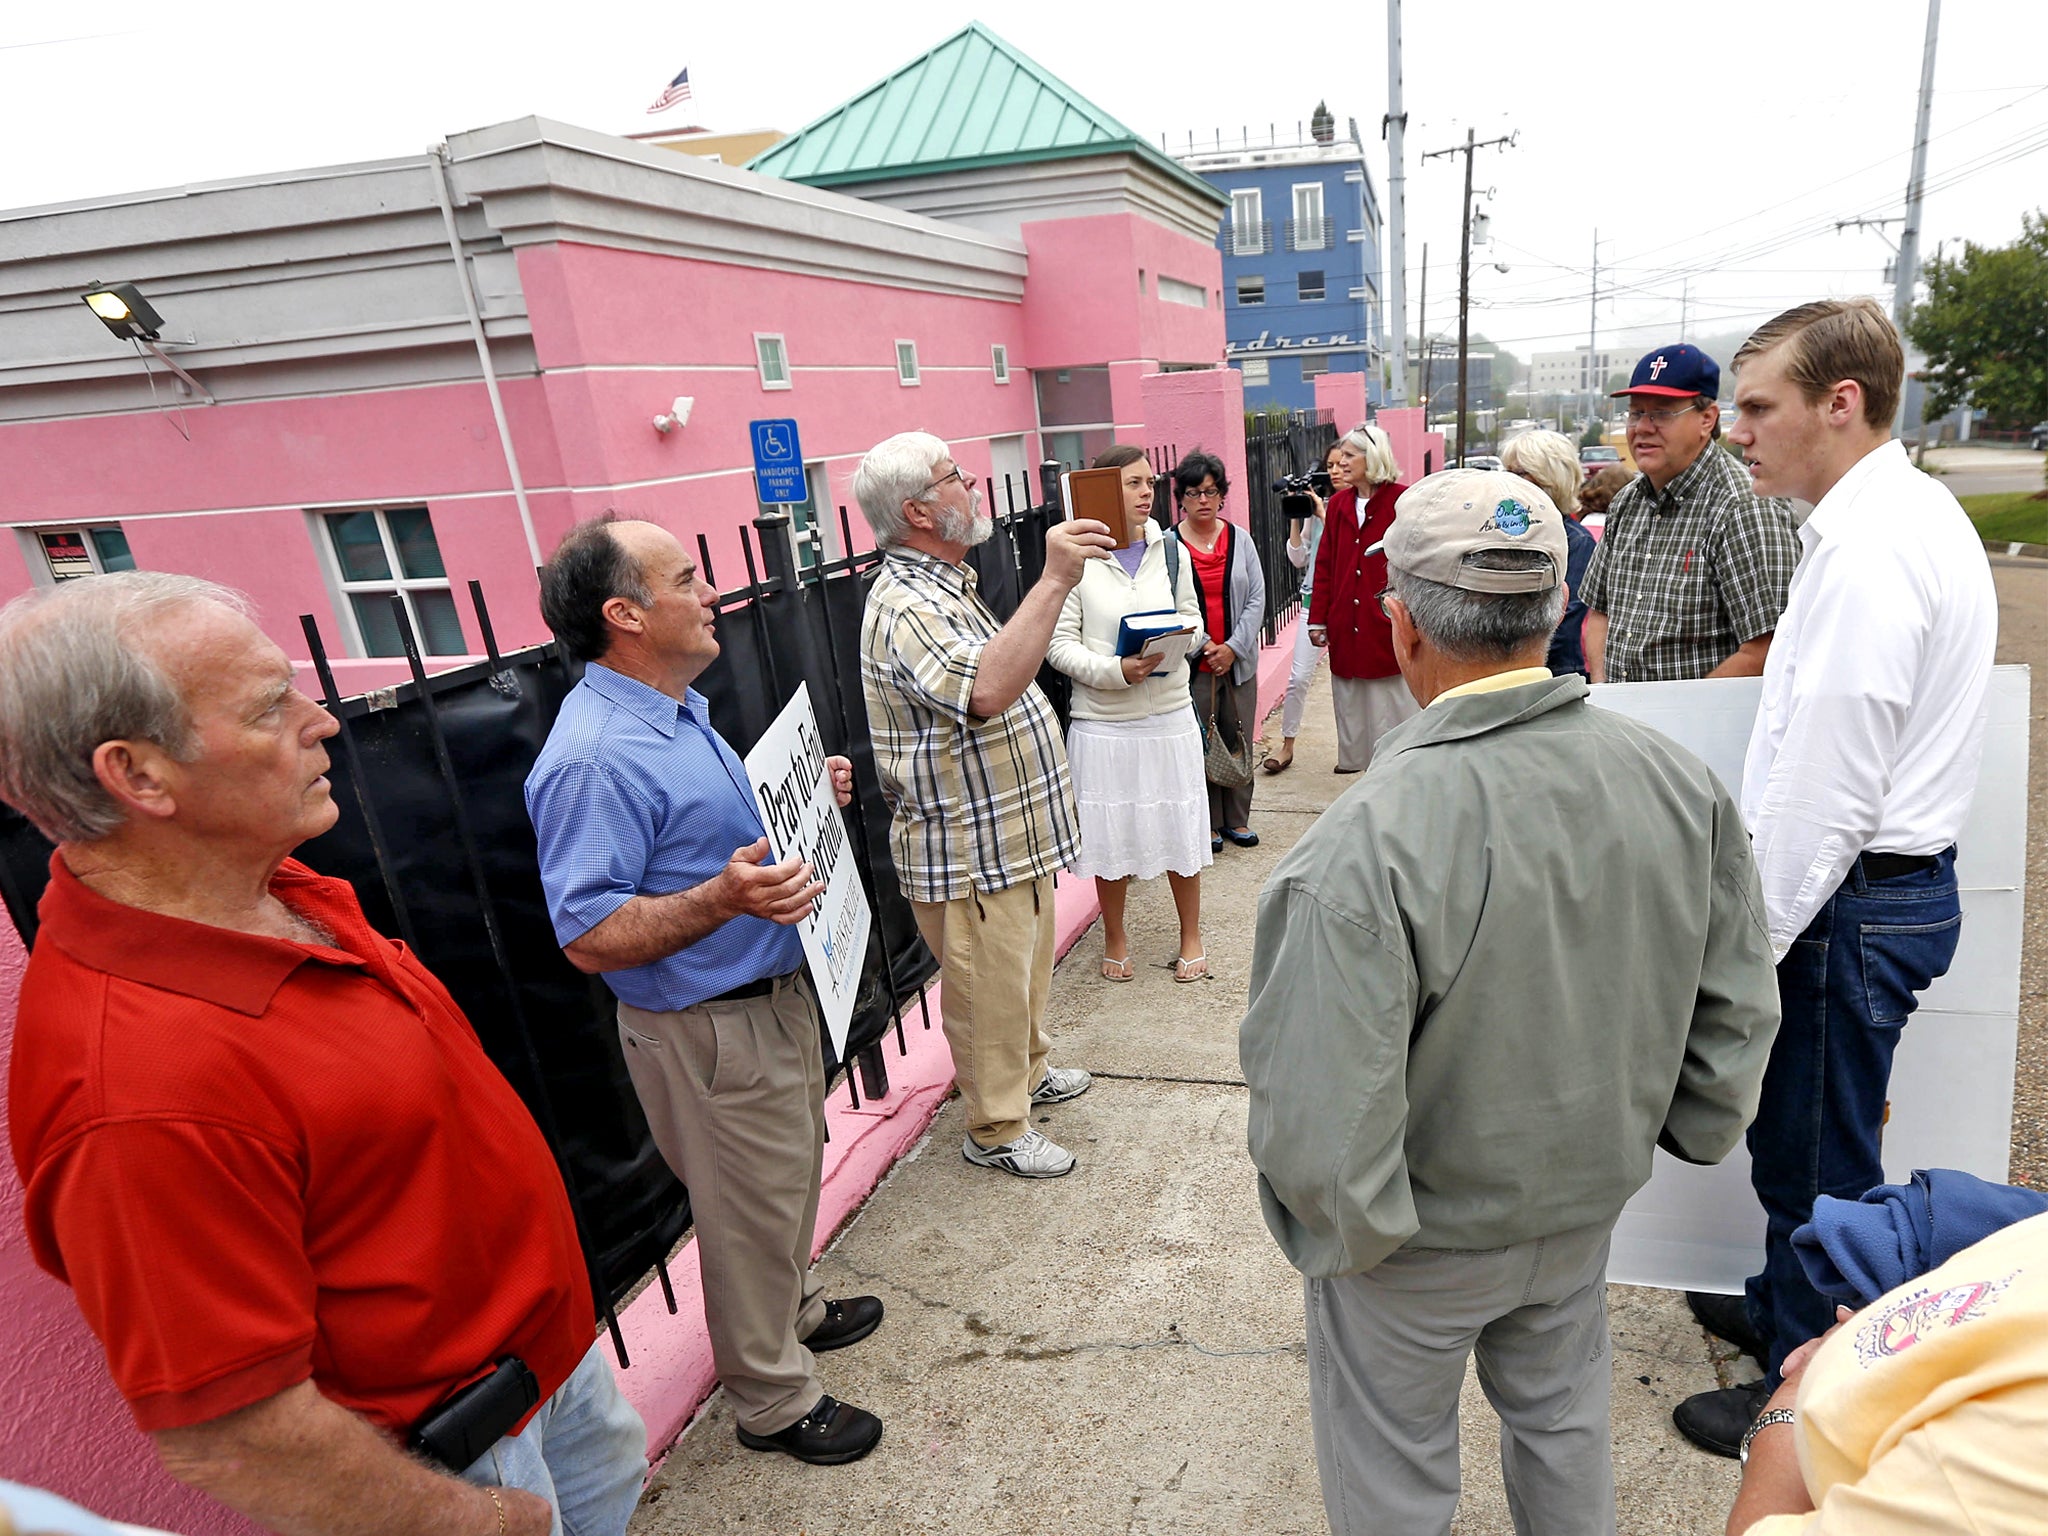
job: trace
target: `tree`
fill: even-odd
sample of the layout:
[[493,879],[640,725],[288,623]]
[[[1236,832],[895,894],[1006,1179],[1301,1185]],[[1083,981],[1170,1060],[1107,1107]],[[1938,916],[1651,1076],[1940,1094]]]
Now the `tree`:
[[1605,425],[1597,415],[1588,421],[1587,425],[1579,440],[1581,448],[1603,445],[1605,438]]
[[2048,419],[2048,216],[2039,211],[2023,216],[2023,235],[2011,245],[1992,249],[1967,243],[1960,258],[1935,260],[1926,268],[1930,295],[1911,315],[1908,328],[1911,341],[1925,353],[1926,415],[1932,419],[1968,402],[1984,410],[1994,421],[2021,428]]

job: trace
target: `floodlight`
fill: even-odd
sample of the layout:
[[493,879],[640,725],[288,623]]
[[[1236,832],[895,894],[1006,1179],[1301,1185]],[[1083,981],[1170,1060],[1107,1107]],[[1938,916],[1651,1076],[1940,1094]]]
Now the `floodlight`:
[[96,284],[82,295],[84,301],[115,336],[124,339],[155,341],[159,339],[162,319],[133,283]]

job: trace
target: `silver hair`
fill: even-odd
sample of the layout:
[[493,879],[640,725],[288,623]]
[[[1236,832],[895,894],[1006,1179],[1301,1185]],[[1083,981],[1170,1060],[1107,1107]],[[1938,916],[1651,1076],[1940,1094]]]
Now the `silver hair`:
[[1561,514],[1570,515],[1576,512],[1585,475],[1580,459],[1570,440],[1561,433],[1545,430],[1532,430],[1510,440],[1502,446],[1500,454],[1504,468],[1530,481],[1545,492]]
[[1349,445],[1365,457],[1369,482],[1373,485],[1393,483],[1400,479],[1401,471],[1394,455],[1389,435],[1376,424],[1362,423],[1349,430],[1339,441],[1341,445]]
[[124,812],[95,776],[92,757],[102,743],[120,740],[152,741],[180,761],[191,761],[197,750],[189,708],[172,681],[141,641],[142,632],[157,619],[184,607],[210,602],[248,618],[254,610],[245,594],[199,578],[160,572],[123,572],[75,580],[23,594],[0,609],[0,796],[27,816],[45,836],[57,843],[85,843],[105,838],[124,822]]
[[[1507,660],[1548,639],[1562,619],[1567,595],[1561,582],[1546,591],[1505,594],[1475,592],[1429,580],[1398,569],[1390,569],[1391,584],[1419,633],[1436,650],[1453,659],[1467,662]],[[1522,570],[1551,567],[1550,556],[1534,549],[1481,550],[1466,556],[1464,563],[1479,570]]]
[[938,494],[929,488],[935,466],[951,452],[947,442],[931,434],[914,430],[897,434],[876,445],[863,458],[853,479],[853,491],[874,534],[877,546],[884,549],[900,544],[912,530],[902,511],[905,501],[935,502]]

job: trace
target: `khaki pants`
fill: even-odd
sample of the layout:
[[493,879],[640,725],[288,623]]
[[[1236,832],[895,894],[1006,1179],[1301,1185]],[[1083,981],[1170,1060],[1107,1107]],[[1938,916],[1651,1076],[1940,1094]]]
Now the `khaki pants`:
[[822,1322],[825,1304],[810,1268],[822,1170],[825,1084],[819,1017],[809,982],[799,973],[778,981],[766,996],[653,1013],[620,1003],[617,1016],[625,1061],[658,1148],[689,1191],[714,1362],[740,1426],[755,1434],[775,1434],[808,1414],[822,1394],[811,1353],[800,1341]]
[[1420,711],[1403,675],[1372,679],[1347,679],[1333,674],[1331,691],[1338,736],[1337,768],[1344,772],[1361,771],[1369,766],[1379,737]]
[[926,944],[941,961],[942,1017],[971,1138],[984,1148],[1013,1141],[1026,1131],[1031,1089],[1045,1077],[1049,1043],[1044,1027],[1056,938],[1053,877],[1047,876],[996,892],[974,892],[967,897],[943,903],[912,903],[915,919]]

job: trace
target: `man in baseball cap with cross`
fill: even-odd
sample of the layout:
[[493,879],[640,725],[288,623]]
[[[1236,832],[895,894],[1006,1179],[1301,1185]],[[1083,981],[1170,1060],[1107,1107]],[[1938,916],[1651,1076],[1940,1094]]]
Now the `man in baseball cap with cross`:
[[1704,677],[1759,675],[1785,601],[1800,547],[1787,502],[1757,498],[1741,463],[1718,446],[1720,369],[1711,356],[1683,342],[1647,353],[1638,363],[1626,390],[1628,443],[1639,473],[1612,501],[1602,538],[1578,595],[1587,607],[1583,636],[1589,674],[1594,682],[1689,680]]
[[[1399,667],[1422,711],[1381,738],[1369,769],[1284,856],[1261,894],[1241,1058],[1250,1093],[1249,1142],[1268,1228],[1305,1281],[1312,1424],[1326,1510],[1333,1532],[1447,1533],[1458,1501],[1457,1401],[1472,1354],[1503,1425],[1502,1468],[1519,1529],[1596,1532],[1615,1529],[1604,1274],[1611,1228],[1662,1147],[1691,1162],[1714,1163],[1732,1149],[1752,1115],[1780,1011],[1756,870],[1734,801],[1701,761],[1663,736],[1589,702],[1587,682],[1542,665],[1565,602],[1566,537],[1560,513],[1539,488],[1510,474],[1468,469],[1429,475],[1401,495],[1385,545],[1392,585],[1383,597]],[[1583,813],[1587,783],[1597,784],[1598,815]]]

